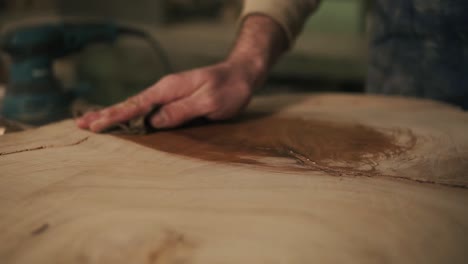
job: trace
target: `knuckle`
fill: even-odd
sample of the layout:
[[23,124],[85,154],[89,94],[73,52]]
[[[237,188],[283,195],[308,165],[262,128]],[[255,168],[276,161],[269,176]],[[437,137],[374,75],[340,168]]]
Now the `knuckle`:
[[211,71],[207,68],[201,68],[201,69],[194,71],[196,75],[200,78],[204,79],[205,80],[209,79],[213,75]]
[[131,97],[125,101],[120,105],[123,107],[138,107],[142,105],[142,103],[141,96],[138,95],[136,96]]
[[150,111],[151,107],[151,105],[146,95],[142,94],[139,94],[127,100],[125,103],[128,108],[135,108],[139,110],[138,112],[143,113]]
[[160,83],[172,84],[175,83],[179,81],[181,77],[179,75],[175,74],[171,74],[167,75],[160,80]]
[[206,73],[206,75],[204,78],[206,81],[207,86],[214,90],[216,90],[220,85],[222,82],[222,77],[216,74]]
[[105,109],[101,111],[101,116],[107,118],[112,118],[119,114],[122,111],[118,105],[116,106],[110,107]]

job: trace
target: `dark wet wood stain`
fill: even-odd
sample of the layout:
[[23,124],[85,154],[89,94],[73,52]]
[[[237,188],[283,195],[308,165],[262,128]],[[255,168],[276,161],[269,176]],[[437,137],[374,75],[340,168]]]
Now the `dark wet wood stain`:
[[[369,165],[372,169],[380,159],[399,155],[413,146],[400,146],[391,133],[384,133],[374,128],[360,124],[336,123],[319,120],[311,120],[289,117],[261,116],[254,118],[249,118],[234,122],[211,124],[201,126],[189,127],[171,131],[162,131],[147,135],[119,135],[119,137],[159,150],[183,156],[216,162],[246,164],[264,167],[294,170],[323,170],[334,174],[349,171],[361,165]],[[280,158],[274,160],[265,158]]]

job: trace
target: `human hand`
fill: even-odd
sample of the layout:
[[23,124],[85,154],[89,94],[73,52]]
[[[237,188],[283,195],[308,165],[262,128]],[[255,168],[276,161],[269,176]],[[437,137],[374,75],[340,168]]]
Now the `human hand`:
[[88,113],[75,121],[78,127],[96,132],[102,131],[116,124],[150,113],[155,106],[162,107],[149,119],[151,125],[156,128],[171,128],[176,127],[192,119],[199,117],[205,117],[212,120],[223,120],[233,117],[243,110],[250,100],[253,90],[265,77],[261,67],[255,67],[256,64],[226,61],[215,65],[167,76],[142,92],[130,98],[125,101],[99,111]]
[[257,14],[245,18],[235,45],[230,54],[224,62],[211,66],[177,74],[169,75],[139,94],[123,102],[100,111],[88,113],[75,121],[80,128],[92,130],[94,132],[98,132],[117,124],[131,119],[149,114],[155,106],[160,106],[159,111],[149,118],[151,125],[157,128],[170,128],[178,126],[192,119],[199,117],[205,117],[212,120],[223,120],[233,117],[245,108],[251,97],[254,88],[259,87],[265,79],[267,73],[277,59],[288,47],[286,34],[280,25],[268,16]]

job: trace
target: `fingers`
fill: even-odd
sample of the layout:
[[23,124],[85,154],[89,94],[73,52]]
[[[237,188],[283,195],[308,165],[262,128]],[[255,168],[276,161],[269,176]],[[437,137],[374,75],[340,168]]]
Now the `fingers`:
[[171,128],[176,127],[184,123],[197,117],[203,116],[209,113],[213,110],[210,105],[205,103],[207,100],[202,96],[196,95],[192,95],[192,96],[173,102],[162,107],[150,120],[151,125],[156,128]]
[[151,110],[154,105],[170,102],[191,93],[190,92],[190,85],[179,85],[182,80],[180,76],[171,75],[164,78],[153,86],[133,97],[119,104],[109,107],[97,112],[91,112],[85,115],[76,121],[79,128],[88,129],[94,132],[99,132],[111,126],[146,114]]
[[98,112],[89,112],[84,115],[76,120],[76,123],[79,128],[84,129],[88,129],[90,123],[99,118],[99,116],[100,116]]
[[97,112],[89,113],[77,120],[77,125],[82,128],[88,129],[94,132],[99,132],[114,125],[149,113],[155,105],[162,105],[161,109],[150,119],[150,123],[156,128],[170,128],[178,126],[194,118],[202,116],[217,120],[231,118],[248,102],[251,91],[250,87],[244,84],[243,79],[236,78],[232,81],[228,80],[231,73],[223,67],[219,68],[207,68],[168,76],[148,89],[126,101]]
[[77,120],[77,125],[81,128],[88,129],[94,132],[99,132],[117,123],[123,122],[141,115],[145,114],[151,110],[151,103],[147,101],[143,93],[142,93],[114,106],[109,107],[97,112],[92,112],[88,113],[81,118]]

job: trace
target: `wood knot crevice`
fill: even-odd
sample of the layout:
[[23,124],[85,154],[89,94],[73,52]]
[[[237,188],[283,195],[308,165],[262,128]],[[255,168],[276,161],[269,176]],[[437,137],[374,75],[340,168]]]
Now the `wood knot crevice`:
[[173,263],[182,264],[189,263],[196,245],[193,242],[189,241],[185,235],[176,231],[172,230],[166,230],[163,238],[161,244],[149,253],[148,258],[148,264]]

